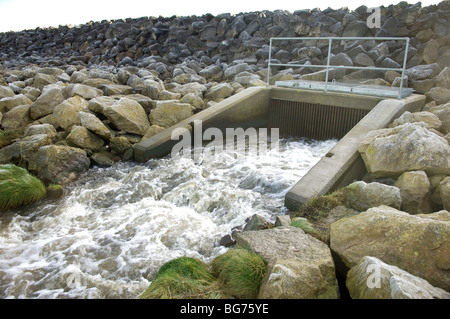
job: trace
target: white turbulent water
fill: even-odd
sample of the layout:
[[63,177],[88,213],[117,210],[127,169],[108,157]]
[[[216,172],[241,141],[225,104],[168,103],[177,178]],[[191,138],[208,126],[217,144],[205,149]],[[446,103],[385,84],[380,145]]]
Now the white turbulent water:
[[173,159],[169,157],[150,161],[144,164],[122,163],[109,168],[93,168],[67,189],[68,195],[56,201],[48,201],[14,212],[7,212],[0,216],[0,298],[135,298],[147,288],[160,266],[171,259],[182,256],[197,257],[209,263],[215,256],[225,252],[226,248],[216,245],[219,239],[241,225],[254,214],[258,214],[273,222],[277,214],[285,213],[284,195],[318,160],[336,144],[336,139],[322,142],[288,138],[280,140],[278,149],[236,157],[228,152],[220,157],[198,163],[186,158]]

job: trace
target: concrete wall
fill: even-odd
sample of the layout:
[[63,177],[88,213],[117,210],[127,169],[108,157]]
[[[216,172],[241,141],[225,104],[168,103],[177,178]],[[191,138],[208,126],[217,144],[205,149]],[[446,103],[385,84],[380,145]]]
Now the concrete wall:
[[425,96],[414,94],[402,100],[390,99],[382,100],[356,125],[342,138],[328,154],[324,157],[295,185],[291,189],[285,196],[285,206],[292,210],[296,209],[309,199],[315,196],[323,195],[331,191],[345,186],[356,180],[360,180],[366,172],[366,167],[357,149],[360,143],[367,133],[373,130],[387,127],[391,122],[405,111],[409,111],[413,112],[419,110],[425,102]]
[[207,109],[148,139],[136,144],[134,148],[135,161],[144,162],[150,159],[166,156],[179,141],[171,139],[172,131],[177,128],[185,127],[192,131],[194,120],[201,120],[203,131],[210,127],[220,128],[224,133],[226,128],[267,127],[268,123],[269,103],[270,99],[276,99],[355,108],[362,108],[371,111],[340,140],[331,151],[316,164],[287,194],[285,198],[285,206],[290,209],[296,209],[312,197],[325,194],[333,190],[347,185],[355,180],[359,180],[367,172],[363,161],[357,150],[361,141],[368,132],[377,129],[384,128],[405,111],[413,112],[421,108],[425,102],[425,96],[414,94],[401,100],[341,93],[330,93],[274,87],[254,87],[245,90]]

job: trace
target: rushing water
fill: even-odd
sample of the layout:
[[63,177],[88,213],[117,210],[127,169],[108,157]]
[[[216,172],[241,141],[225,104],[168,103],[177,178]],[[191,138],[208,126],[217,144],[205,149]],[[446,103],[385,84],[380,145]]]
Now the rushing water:
[[286,213],[283,204],[285,193],[328,151],[336,144],[335,140],[321,142],[287,138],[280,140],[278,149],[238,156],[228,153],[200,163],[185,158],[173,159],[169,157],[150,161],[144,164],[121,163],[109,168],[93,168],[66,189],[66,196],[56,201],[46,201],[14,212],[10,211],[0,216],[0,298],[135,298],[147,288],[156,272],[163,263],[180,256],[196,257],[208,262],[227,249],[216,244],[224,234],[230,234],[234,227],[243,225],[255,212],[273,222],[277,214]]

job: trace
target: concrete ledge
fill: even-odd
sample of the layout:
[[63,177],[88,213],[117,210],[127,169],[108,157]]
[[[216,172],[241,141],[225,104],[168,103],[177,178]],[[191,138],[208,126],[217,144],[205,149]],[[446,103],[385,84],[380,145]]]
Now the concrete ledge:
[[330,105],[342,107],[355,108],[370,110],[383,99],[379,97],[368,96],[345,93],[331,92],[315,91],[298,89],[294,89],[278,87],[272,87],[270,94],[270,98],[291,101],[299,101],[313,104]]
[[309,199],[315,196],[323,195],[329,192],[347,185],[353,181],[361,179],[366,172],[364,163],[357,149],[361,141],[370,131],[387,127],[392,121],[406,111],[414,112],[420,109],[425,103],[425,96],[414,94],[402,100],[390,99],[382,100],[356,125],[342,138],[328,154],[324,157],[295,185],[291,189],[286,195],[285,200],[285,205],[288,209],[295,210]]
[[249,88],[198,113],[165,130],[164,131],[134,145],[134,157],[137,162],[145,162],[152,158],[160,158],[170,153],[173,146],[177,144],[179,140],[172,140],[171,136],[174,129],[184,127],[192,130],[192,123],[196,120],[201,120],[203,130],[213,126],[223,130],[227,128],[235,128],[240,127],[244,128],[253,127],[257,128],[267,126],[268,120],[269,96],[270,88],[266,87],[255,87]]

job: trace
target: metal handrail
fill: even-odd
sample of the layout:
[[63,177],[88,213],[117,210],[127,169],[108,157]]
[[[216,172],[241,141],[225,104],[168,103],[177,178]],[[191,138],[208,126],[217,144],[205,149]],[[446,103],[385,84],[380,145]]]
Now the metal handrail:
[[[267,77],[267,85],[270,86],[270,67],[273,66],[305,67],[318,68],[326,68],[326,75],[324,91],[327,92],[329,74],[331,53],[331,45],[333,40],[367,40],[390,41],[392,40],[399,41],[397,40],[406,41],[405,52],[402,68],[367,67],[347,66],[331,66],[332,68],[351,69],[366,70],[397,71],[401,71],[401,78],[398,96],[400,100],[403,87],[403,80],[404,78],[410,39],[409,37],[285,37],[277,38],[275,37],[270,39],[269,53]],[[292,64],[271,63],[272,49],[272,41],[284,41],[286,40],[328,40],[328,48],[327,65],[314,65]]]

